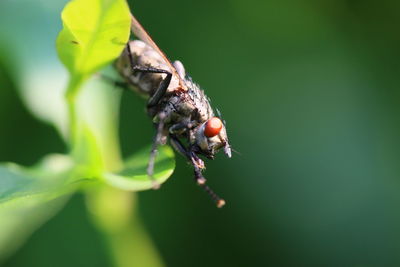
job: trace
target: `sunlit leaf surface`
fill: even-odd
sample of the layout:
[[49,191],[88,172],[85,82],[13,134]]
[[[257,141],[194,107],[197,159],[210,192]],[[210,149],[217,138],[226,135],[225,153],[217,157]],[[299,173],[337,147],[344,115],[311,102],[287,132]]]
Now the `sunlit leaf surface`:
[[[135,154],[128,159],[125,164],[125,169],[117,174],[109,173],[104,174],[105,181],[113,186],[126,190],[135,191],[146,190],[152,188],[152,182],[146,172],[148,162],[150,153],[150,147]],[[154,174],[155,180],[160,184],[166,181],[172,174],[175,166],[174,153],[169,146],[160,146],[156,160]]]
[[91,74],[110,62],[120,54],[129,37],[130,19],[128,6],[124,0],[72,0],[64,9],[62,13],[63,29],[59,35],[57,41],[57,48],[60,58],[71,74],[71,80],[80,80]]

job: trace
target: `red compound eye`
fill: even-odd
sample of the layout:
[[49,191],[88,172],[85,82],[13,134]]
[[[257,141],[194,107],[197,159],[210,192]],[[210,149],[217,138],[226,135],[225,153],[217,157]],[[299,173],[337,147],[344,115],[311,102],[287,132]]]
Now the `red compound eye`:
[[212,137],[218,135],[221,130],[223,125],[221,120],[217,117],[212,117],[214,118],[209,119],[205,125],[204,134],[207,137]]

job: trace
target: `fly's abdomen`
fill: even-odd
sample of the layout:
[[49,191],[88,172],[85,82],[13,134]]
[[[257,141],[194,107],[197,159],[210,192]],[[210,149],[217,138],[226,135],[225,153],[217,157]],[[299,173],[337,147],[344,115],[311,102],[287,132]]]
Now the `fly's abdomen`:
[[[157,89],[161,82],[166,76],[166,74],[151,73],[137,72],[133,73],[133,67],[147,68],[150,67],[167,71],[171,71],[161,56],[151,47],[142,41],[138,40],[129,42],[130,49],[132,53],[132,65],[130,61],[128,51],[126,48],[116,63],[116,68],[131,88],[143,95],[148,96],[152,96]],[[174,86],[176,87],[177,82],[173,78],[167,91],[171,91]]]

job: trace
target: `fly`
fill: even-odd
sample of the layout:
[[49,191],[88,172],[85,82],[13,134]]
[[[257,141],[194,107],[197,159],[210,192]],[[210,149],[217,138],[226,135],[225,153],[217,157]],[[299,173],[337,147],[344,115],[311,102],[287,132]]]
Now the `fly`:
[[206,180],[202,174],[205,165],[200,155],[213,159],[215,154],[222,148],[227,156],[232,157],[224,122],[214,112],[207,97],[197,84],[186,74],[183,64],[179,61],[170,62],[166,55],[162,52],[136,18],[132,15],[132,31],[138,39],[129,42],[116,63],[116,67],[128,87],[147,98],[147,113],[152,119],[156,129],[148,165],[147,172],[153,183],[153,188],[159,188],[153,177],[154,165],[158,146],[166,144],[168,137],[172,146],[190,162],[194,169],[195,180],[211,197],[219,208],[225,205],[225,201],[216,194],[205,184]]

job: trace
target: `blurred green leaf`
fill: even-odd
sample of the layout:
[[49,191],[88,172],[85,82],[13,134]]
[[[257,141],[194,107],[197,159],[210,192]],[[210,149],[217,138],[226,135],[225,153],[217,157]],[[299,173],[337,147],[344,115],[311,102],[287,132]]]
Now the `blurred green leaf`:
[[73,164],[70,158],[64,155],[49,155],[35,167],[28,169],[12,163],[5,163],[0,165],[0,254],[0,260],[6,257],[21,245],[26,238],[39,226],[53,215],[61,208],[68,198],[68,196],[78,189],[82,182],[87,179],[75,180],[78,176],[72,175],[72,168]]
[[0,263],[20,247],[33,232],[45,222],[58,212],[63,206],[69,198],[67,194],[54,199],[46,201],[39,195],[33,195],[28,197],[23,201],[15,202],[11,205],[6,205],[0,204],[0,252]]
[[[125,169],[116,174],[112,173],[105,173],[103,176],[107,183],[113,186],[124,190],[135,191],[147,190],[152,188],[152,182],[146,171],[150,153],[150,148],[146,148],[136,153],[127,160],[125,164]],[[163,146],[159,148],[155,164],[154,175],[155,180],[160,184],[165,182],[172,174],[175,166],[174,153],[172,149],[168,146]]]
[[128,40],[130,31],[130,15],[128,6],[124,0],[73,0],[67,4],[62,13],[63,29],[60,33],[57,40],[57,48],[60,59],[70,72],[71,77],[69,90],[76,91],[81,83],[91,74],[98,70],[119,56]]
[[0,205],[4,206],[5,205],[15,201],[22,201],[35,195],[42,195],[42,199],[51,199],[68,191],[65,186],[69,180],[73,164],[69,156],[52,154],[48,156],[35,167],[31,169],[25,168],[13,163],[5,163],[0,166]]

